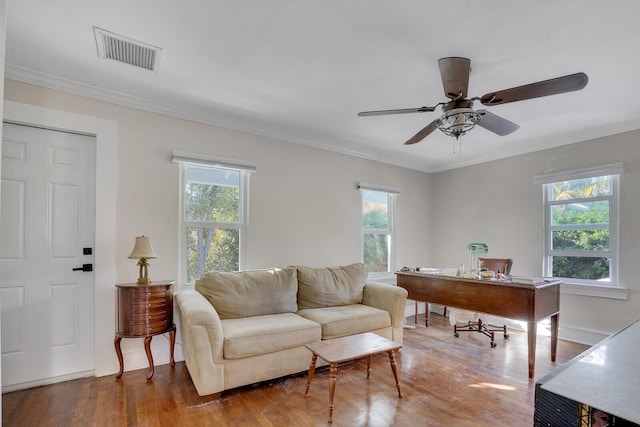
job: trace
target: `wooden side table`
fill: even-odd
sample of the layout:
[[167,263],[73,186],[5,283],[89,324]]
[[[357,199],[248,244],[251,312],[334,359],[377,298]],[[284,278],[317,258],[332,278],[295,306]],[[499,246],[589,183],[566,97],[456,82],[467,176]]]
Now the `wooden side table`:
[[145,284],[131,283],[117,284],[116,303],[116,330],[114,344],[120,367],[119,373],[115,376],[117,380],[123,375],[124,365],[120,343],[122,338],[139,338],[144,337],[144,344],[149,364],[150,372],[146,379],[150,381],[154,373],[154,364],[150,344],[153,336],[169,332],[170,343],[170,359],[171,367],[175,367],[174,354],[176,326],[173,322],[173,301],[172,286],[175,281],[156,281]]

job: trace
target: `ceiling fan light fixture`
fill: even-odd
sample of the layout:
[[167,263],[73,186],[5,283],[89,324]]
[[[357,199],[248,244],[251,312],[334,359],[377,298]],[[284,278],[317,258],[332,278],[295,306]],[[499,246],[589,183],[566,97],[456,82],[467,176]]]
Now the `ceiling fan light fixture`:
[[483,116],[470,108],[455,108],[447,111],[439,118],[437,125],[438,129],[448,136],[454,137],[457,139],[473,129]]
[[496,105],[559,94],[580,90],[585,87],[588,81],[588,76],[584,73],[577,73],[515,87],[487,93],[481,97],[467,97],[470,69],[470,59],[461,57],[447,57],[438,60],[445,95],[450,101],[437,103],[434,107],[426,107],[370,111],[360,112],[358,116],[367,116],[412,113],[432,111],[438,106],[442,106],[443,115],[431,122],[403,144],[408,145],[417,144],[437,129],[446,135],[453,137],[454,153],[456,142],[461,143],[459,138],[474,128],[476,124],[483,128],[500,136],[508,135],[519,129],[518,125],[486,110],[473,111],[473,102],[479,100],[484,105]]

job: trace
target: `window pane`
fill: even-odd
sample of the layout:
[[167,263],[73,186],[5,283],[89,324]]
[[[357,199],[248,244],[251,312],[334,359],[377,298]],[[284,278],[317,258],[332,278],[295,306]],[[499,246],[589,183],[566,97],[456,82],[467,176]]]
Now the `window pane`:
[[371,191],[362,191],[363,209],[362,225],[364,229],[380,229],[384,230],[389,229],[389,195],[386,193]]
[[609,250],[609,229],[603,230],[558,230],[552,232],[552,249],[557,250],[582,250],[586,251],[603,250]]
[[364,246],[364,262],[367,266],[369,272],[388,272],[388,263],[389,235],[370,234],[364,234],[363,238]]
[[199,279],[203,272],[214,270],[225,271],[237,271],[239,268],[239,231],[234,229],[197,228],[191,227],[187,227],[187,267],[188,283],[192,283],[196,280]]
[[239,222],[239,200],[240,172],[214,168],[188,165],[187,170],[185,209],[185,220],[194,221]]
[[553,258],[552,274],[554,277],[609,281],[610,279],[610,259],[606,258],[576,257],[555,256]]
[[558,250],[609,250],[609,200],[580,203],[570,203],[551,206],[552,221],[552,248]]
[[552,205],[552,226],[563,224],[600,224],[609,225],[609,213],[610,209],[608,200],[601,201],[581,203],[571,203],[556,205]]
[[603,176],[599,177],[596,177],[566,181],[555,183],[552,184],[552,201],[565,200],[569,200],[579,198],[585,198],[603,196],[607,196],[612,194],[611,180],[611,176]]

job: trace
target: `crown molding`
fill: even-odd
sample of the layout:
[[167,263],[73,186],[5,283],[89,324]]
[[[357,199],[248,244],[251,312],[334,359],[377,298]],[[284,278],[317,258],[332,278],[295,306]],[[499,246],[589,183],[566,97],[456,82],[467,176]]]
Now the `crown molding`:
[[78,82],[62,77],[38,71],[10,63],[5,63],[5,78],[10,79],[67,93],[135,109],[199,123],[248,133],[277,140],[293,143],[328,151],[424,172],[433,172],[420,162],[394,157],[392,153],[353,144],[346,144],[336,145],[335,142],[313,139],[298,135],[294,136],[273,130],[250,125],[247,121],[227,116],[223,116],[216,112],[195,109],[134,96],[96,86]]

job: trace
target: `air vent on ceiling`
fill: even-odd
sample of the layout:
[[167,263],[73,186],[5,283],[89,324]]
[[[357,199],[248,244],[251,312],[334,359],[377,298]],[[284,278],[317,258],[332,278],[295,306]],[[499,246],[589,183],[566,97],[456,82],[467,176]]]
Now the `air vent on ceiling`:
[[138,41],[95,27],[94,31],[99,57],[113,60],[142,68],[147,70],[156,71],[158,66],[162,49],[158,47]]

